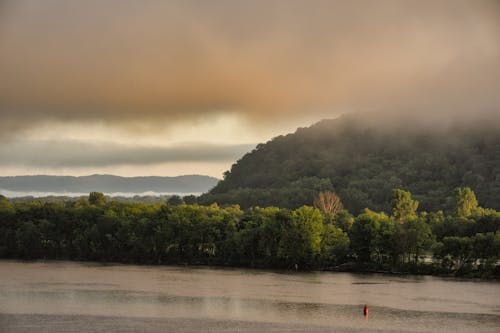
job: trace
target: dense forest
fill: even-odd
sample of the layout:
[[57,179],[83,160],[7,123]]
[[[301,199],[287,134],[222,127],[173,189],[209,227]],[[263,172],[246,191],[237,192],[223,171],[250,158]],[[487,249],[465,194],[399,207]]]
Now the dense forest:
[[314,201],[314,206],[303,206],[293,209],[275,207],[242,209],[236,205],[222,208],[215,204],[207,206],[182,203],[195,197],[171,197],[168,203],[151,204],[108,201],[102,193],[92,191],[88,198],[65,202],[14,202],[0,196],[0,258],[92,260],[152,264],[202,264],[294,269],[323,269],[406,272],[434,274],[449,274],[499,278],[500,268],[497,263],[500,258],[500,212],[480,207],[473,191],[469,188],[458,188],[452,193],[454,209],[451,213],[418,211],[419,203],[406,191],[398,189],[390,191],[388,198],[389,214],[366,209],[356,216],[345,210],[339,197],[334,192],[320,192]]
[[376,114],[349,114],[336,119],[322,121],[308,128],[300,128],[293,134],[277,137],[266,143],[258,146],[235,163],[218,185],[199,199],[201,204],[238,204],[243,208],[270,205],[294,209],[304,205],[311,205],[315,196],[319,191],[334,191],[341,197],[345,207],[355,214],[361,213],[364,208],[389,211],[389,195],[392,188],[406,188],[419,201],[421,209],[429,211],[443,210],[449,214],[454,208],[453,188],[467,186],[473,188],[483,206],[500,210],[500,128],[496,122],[481,120],[453,122],[436,119],[409,119],[405,118],[391,119],[390,115]]

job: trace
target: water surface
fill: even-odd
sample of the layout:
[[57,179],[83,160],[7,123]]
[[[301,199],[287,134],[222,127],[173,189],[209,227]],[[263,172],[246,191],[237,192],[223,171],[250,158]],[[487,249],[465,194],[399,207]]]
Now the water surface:
[[[498,332],[500,325],[500,286],[499,282],[467,281],[418,276],[401,277],[384,275],[319,272],[306,273],[261,271],[257,270],[200,268],[157,266],[109,265],[91,263],[59,262],[28,262],[0,261],[0,331],[15,332],[41,331],[54,332],[76,331],[219,332],[289,332],[465,332]],[[363,303],[369,305],[370,315],[367,321],[362,314]]]

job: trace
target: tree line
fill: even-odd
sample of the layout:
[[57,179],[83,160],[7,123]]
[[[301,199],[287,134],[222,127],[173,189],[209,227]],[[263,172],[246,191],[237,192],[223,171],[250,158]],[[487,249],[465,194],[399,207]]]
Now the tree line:
[[149,204],[108,201],[102,193],[92,192],[88,198],[65,202],[13,202],[0,195],[0,257],[30,259],[38,258],[107,261],[152,264],[203,264],[247,267],[386,271],[500,277],[500,270],[497,264],[500,256],[500,212],[480,207],[471,188],[458,188],[455,192],[455,210],[451,213],[418,211],[418,201],[414,200],[409,192],[399,189],[393,190],[390,196],[390,212],[378,212],[367,209],[355,216],[344,209],[339,197],[331,192],[320,192],[313,206],[304,206],[294,209],[271,207],[255,207],[243,210],[237,205],[228,206],[187,204],[178,196],[165,203]]

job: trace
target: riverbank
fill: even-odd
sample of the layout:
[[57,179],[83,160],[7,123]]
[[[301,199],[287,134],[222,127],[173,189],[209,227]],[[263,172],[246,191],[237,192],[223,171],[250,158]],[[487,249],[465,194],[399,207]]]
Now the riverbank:
[[414,216],[403,223],[394,216],[367,210],[355,217],[343,210],[334,216],[326,215],[314,207],[304,206],[293,210],[274,207],[254,208],[243,211],[237,206],[228,207],[189,205],[151,205],[108,202],[102,193],[92,192],[88,199],[76,202],[56,203],[33,202],[13,203],[0,196],[0,258],[22,259],[29,258],[41,258],[146,264],[167,264],[214,265],[271,269],[318,270],[356,261],[356,267],[345,270],[360,272],[375,271],[464,276],[487,278],[500,277],[500,267],[496,265],[500,256],[500,235],[497,231],[500,213],[489,210],[481,210],[481,214],[467,217],[426,214]]
[[130,265],[146,267],[169,267],[176,268],[180,267],[185,268],[203,268],[226,269],[241,269],[285,273],[294,273],[298,272],[302,273],[327,272],[331,272],[361,274],[381,274],[391,276],[424,276],[454,279],[474,280],[485,281],[500,281],[500,275],[485,275],[478,271],[467,274],[460,274],[446,273],[436,270],[432,265],[420,266],[416,269],[404,270],[393,270],[370,264],[351,262],[336,266],[324,267],[305,267],[297,266],[297,270],[294,266],[288,268],[265,266],[239,266],[216,263],[207,263],[199,262],[191,263],[183,262],[159,264],[155,263],[128,262],[110,261],[84,260],[58,259],[30,259],[0,258],[0,262],[48,263],[71,262],[76,264],[99,265],[107,266],[120,265]]
[[462,271],[455,271],[451,272],[443,269],[437,264],[433,264],[425,263],[417,265],[410,265],[401,269],[392,269],[371,264],[358,263],[354,262],[349,262],[344,264],[336,266],[322,268],[321,271],[338,272],[346,272],[363,274],[374,273],[402,276],[409,275],[415,275],[432,276],[450,278],[470,279],[491,280],[500,280],[500,267],[486,273],[480,270]]

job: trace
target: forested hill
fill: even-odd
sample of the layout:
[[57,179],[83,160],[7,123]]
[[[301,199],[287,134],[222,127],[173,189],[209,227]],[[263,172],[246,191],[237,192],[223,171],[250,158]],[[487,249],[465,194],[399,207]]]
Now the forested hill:
[[335,190],[348,210],[357,214],[364,208],[389,211],[389,196],[393,188],[400,188],[410,191],[420,203],[420,210],[434,211],[451,209],[453,200],[453,189],[459,186],[469,186],[474,190],[481,206],[500,209],[500,130],[494,121],[458,121],[440,124],[438,119],[423,120],[404,118],[387,120],[370,115],[359,114],[346,116],[331,120],[324,120],[307,128],[299,128],[295,133],[277,137],[265,144],[261,144],[234,164],[223,180],[207,194],[200,198],[200,203],[239,204],[243,207],[275,205],[281,207],[295,208],[305,204],[311,205],[318,191]]
[[219,180],[213,177],[197,175],[191,175],[172,177],[122,177],[111,175],[96,175],[76,177],[70,176],[56,176],[38,175],[36,176],[28,176],[0,177],[0,189],[12,191],[28,192],[32,191],[39,192],[55,192],[62,193],[66,192],[83,193],[88,193],[92,191],[96,191],[109,193],[114,192],[123,192],[138,193],[151,191],[156,192],[183,193],[200,193],[205,192],[212,188]]

